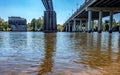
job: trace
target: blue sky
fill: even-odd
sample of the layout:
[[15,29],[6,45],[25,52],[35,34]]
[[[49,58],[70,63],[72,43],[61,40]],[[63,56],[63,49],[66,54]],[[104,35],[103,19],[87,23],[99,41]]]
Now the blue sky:
[[[0,17],[6,20],[8,20],[8,17],[11,16],[20,16],[27,19],[28,22],[30,22],[32,18],[38,18],[44,15],[44,11],[45,9],[41,1],[42,0],[0,0],[0,11],[1,9],[0,13]],[[74,12],[77,7],[77,2],[80,6],[84,1],[85,0],[53,0],[54,8],[57,13],[57,21],[59,24],[63,24],[72,13],[72,10],[74,10]]]
[[[36,19],[44,15],[44,11],[45,9],[41,1],[42,0],[0,0],[0,11],[1,9],[0,13],[0,17],[6,20],[8,20],[8,17],[11,16],[20,16],[27,19],[28,22],[30,22],[33,18],[37,18]],[[57,13],[57,22],[58,24],[62,24],[71,16],[72,12],[72,9],[74,12],[77,7],[77,3],[78,5],[78,7],[83,4],[85,0],[53,0],[53,2],[54,8]],[[119,18],[120,20],[119,16],[116,16],[117,20]]]

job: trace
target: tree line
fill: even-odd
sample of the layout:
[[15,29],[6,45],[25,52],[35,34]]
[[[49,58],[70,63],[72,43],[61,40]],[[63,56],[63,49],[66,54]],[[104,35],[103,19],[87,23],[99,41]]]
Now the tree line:
[[[44,22],[44,17],[41,17],[37,19],[33,18],[30,23],[27,24],[27,31],[43,31],[44,26],[43,28],[44,24],[43,26]],[[9,21],[4,21],[1,17],[0,20],[0,31],[11,31],[12,28],[10,26],[8,22]],[[104,31],[108,31],[109,30],[109,26],[110,22],[111,21],[107,20],[103,23],[102,24],[102,30]],[[113,31],[119,31],[120,21],[118,22],[117,23],[115,19],[113,19]],[[57,26],[57,30],[60,32],[64,30],[64,26],[59,24]],[[98,29],[98,24],[95,20],[94,25],[94,31],[97,31]],[[84,32],[85,29],[85,25],[82,26]],[[77,29],[78,28],[80,27],[76,25]]]
[[41,17],[38,19],[33,18],[31,22],[27,24],[27,31],[43,31],[44,18],[42,17]]
[[[35,32],[39,31],[43,31],[44,25],[43,26],[44,22],[44,17],[41,17],[37,19],[33,18],[30,23],[27,24],[27,31],[37,31]],[[9,24],[8,21],[4,21],[1,17],[0,19],[0,31],[11,31],[12,29]],[[57,30],[60,31],[64,30],[63,29],[63,26],[59,24],[57,26]]]
[[[112,28],[113,31],[119,31],[120,25],[120,21],[115,21],[117,20],[113,19],[113,23]],[[102,24],[102,31],[109,31],[110,20],[109,22],[109,20],[105,20]],[[93,25],[93,29],[96,33],[98,30],[98,22],[99,21],[95,20]],[[76,31],[80,32],[78,31],[80,31],[79,25],[80,27],[80,23],[78,22],[76,22]],[[86,30],[86,23],[83,23],[82,26],[82,31],[85,32]],[[67,29],[64,28],[63,30],[65,31]],[[60,28],[59,29],[60,31]]]
[[[42,31],[43,29],[43,21],[44,23],[43,19],[45,18],[41,17],[38,19],[33,18],[31,22],[27,24],[27,31]],[[9,21],[4,21],[1,17],[0,19],[0,31],[11,31],[12,29],[8,22]]]
[[10,31],[11,29],[11,28],[8,23],[8,21],[4,21],[1,17],[0,20],[0,31]]
[[[27,24],[27,31],[43,31],[43,25],[44,27],[43,23],[44,25],[44,19],[45,18],[41,17],[37,19],[33,18],[30,23]],[[9,24],[8,21],[4,21],[1,17],[0,19],[0,31],[11,31],[12,29]],[[58,31],[62,31],[63,30],[63,26],[59,24],[57,26]]]
[[[103,22],[102,25],[102,30],[105,31],[109,31],[110,20],[109,22],[109,20],[105,20],[104,24]],[[120,21],[118,23],[114,18],[113,20],[113,26],[112,27],[113,31],[119,31]],[[97,31],[98,29],[98,23],[96,22],[94,22],[94,31]]]

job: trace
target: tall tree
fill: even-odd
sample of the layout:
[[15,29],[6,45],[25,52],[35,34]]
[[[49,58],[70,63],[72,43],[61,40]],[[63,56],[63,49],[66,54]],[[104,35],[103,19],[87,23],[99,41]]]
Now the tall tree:
[[39,31],[41,30],[41,18],[37,19],[37,24],[36,22],[37,26],[36,24],[36,30]]
[[32,31],[35,31],[36,21],[36,19],[34,17],[31,22],[32,27],[33,27]]
[[113,29],[117,27],[117,23],[115,19],[113,19]]
[[41,25],[41,30],[40,28],[41,32],[43,30],[44,22],[44,17],[42,15],[40,23]]
[[64,28],[63,25],[58,24],[57,27],[57,31],[61,32],[61,30],[62,32]]
[[3,21],[4,21],[1,17],[0,20],[0,31],[2,31],[3,26],[2,28],[3,25]]
[[28,31],[41,31],[43,28],[44,19],[45,18],[41,17],[38,19],[33,18],[31,22],[32,23],[28,23],[27,28]]

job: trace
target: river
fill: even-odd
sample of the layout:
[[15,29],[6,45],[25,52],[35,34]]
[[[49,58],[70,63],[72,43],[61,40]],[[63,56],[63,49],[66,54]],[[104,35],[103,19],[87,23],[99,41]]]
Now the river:
[[116,32],[114,32],[111,34],[104,32],[101,34],[95,33],[97,32],[91,33],[66,33],[62,32],[54,33],[31,32],[0,32],[0,75],[120,75],[120,34]]

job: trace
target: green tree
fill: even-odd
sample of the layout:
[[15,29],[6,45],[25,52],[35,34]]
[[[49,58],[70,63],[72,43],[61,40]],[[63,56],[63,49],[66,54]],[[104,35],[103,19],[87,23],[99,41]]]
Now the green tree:
[[3,25],[3,21],[4,21],[1,17],[0,20],[0,31],[2,31],[3,26],[2,28]]
[[117,26],[117,23],[115,19],[113,19],[113,28],[114,30]]
[[40,31],[42,28],[42,22],[41,24],[42,20],[40,17],[38,20],[37,18],[36,29],[38,31]]
[[30,24],[29,22],[27,25],[27,30],[30,31],[39,31],[43,30],[43,28],[44,18],[42,17],[41,17],[38,19],[33,18]]
[[63,25],[58,24],[57,27],[57,31],[61,32],[61,30],[62,32],[64,28]]
[[27,26],[27,31],[32,31],[33,29],[32,25],[30,24],[32,23],[28,23]]
[[1,18],[0,19],[0,31],[10,31],[11,29],[11,28],[8,23],[9,22],[5,21]]
[[32,27],[33,27],[32,31],[35,31],[36,23],[36,19],[34,17],[31,22]]
[[8,22],[3,22],[2,26],[2,30],[5,31],[7,31],[8,26]]
[[42,15],[40,23],[41,25],[41,30],[43,30],[44,21],[44,17]]

